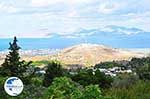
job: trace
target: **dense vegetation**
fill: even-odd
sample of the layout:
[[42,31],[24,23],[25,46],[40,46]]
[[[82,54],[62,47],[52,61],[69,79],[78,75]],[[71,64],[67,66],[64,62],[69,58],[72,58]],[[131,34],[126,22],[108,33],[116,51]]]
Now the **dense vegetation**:
[[120,64],[116,63],[118,62],[112,61],[114,62],[103,62],[99,64],[97,64],[96,63],[95,68],[107,68],[120,67],[124,67],[124,65]]
[[60,77],[64,75],[65,70],[63,70],[62,65],[57,61],[52,61],[49,63],[48,64],[46,67],[47,67],[46,72],[46,74],[44,76],[43,85],[46,87],[48,87],[52,82],[55,77]]
[[[19,46],[18,48],[16,36],[12,44],[10,42],[10,51],[1,67],[0,68],[0,99],[149,99],[150,95],[150,59],[149,57],[143,58],[134,58],[130,61],[125,64],[123,63],[112,62],[108,62],[102,63],[95,65],[93,69],[86,68],[84,69],[79,69],[72,72],[69,70],[65,70],[60,62],[56,61],[46,61],[44,62],[46,66],[42,69],[34,66],[32,65],[39,65],[29,62],[22,61],[21,62],[20,57],[18,52],[20,48]],[[16,97],[12,97],[6,94],[4,90],[3,85],[6,79],[11,76],[16,76],[20,78],[24,82],[24,89],[22,93],[18,96]],[[114,77],[109,76],[104,73],[99,71],[99,68],[108,68],[117,67],[125,67],[125,69],[131,69],[134,71],[131,73],[121,73]],[[37,71],[41,71],[39,70],[45,70],[45,74],[37,72]],[[41,64],[41,62],[38,63]]]
[[83,70],[79,70],[77,74],[71,75],[69,76],[73,79],[72,80],[84,86],[90,85],[91,84],[95,85],[99,85],[100,88],[109,88],[110,87],[112,82],[113,82],[113,78],[110,76],[106,75],[102,72],[101,72],[98,70],[94,71],[91,69],[81,69]]

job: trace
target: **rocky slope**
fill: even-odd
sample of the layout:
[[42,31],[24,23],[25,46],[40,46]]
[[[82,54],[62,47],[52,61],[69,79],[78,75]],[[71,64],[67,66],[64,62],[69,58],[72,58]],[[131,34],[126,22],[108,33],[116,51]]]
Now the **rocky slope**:
[[102,45],[92,44],[79,44],[81,45],[77,45],[66,48],[61,51],[57,54],[51,57],[51,59],[56,59],[61,61],[66,64],[80,64],[85,66],[89,66],[94,65],[97,63],[106,61],[121,60],[128,60],[132,58],[133,57],[141,57],[144,55],[142,54],[133,52],[133,51],[126,50],[113,48]]

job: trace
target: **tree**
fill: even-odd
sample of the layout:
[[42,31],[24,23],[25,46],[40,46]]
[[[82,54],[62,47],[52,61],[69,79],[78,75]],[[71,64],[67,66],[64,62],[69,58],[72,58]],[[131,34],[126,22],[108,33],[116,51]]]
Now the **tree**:
[[150,80],[150,63],[146,63],[148,64],[144,64],[144,66],[140,67],[139,66],[136,70],[136,72],[140,79],[145,80]]
[[17,42],[17,38],[15,36],[14,39],[12,43],[10,41],[9,46],[10,44],[9,51],[10,49],[8,56],[7,54],[4,62],[5,63],[3,63],[1,68],[0,75],[5,76],[3,77],[7,76],[11,77],[9,76],[15,76],[21,78],[23,80],[29,76],[27,73],[27,69],[28,69],[31,63],[32,62],[25,62],[24,60],[20,60],[19,50],[22,48],[18,46]]
[[60,78],[55,78],[50,86],[49,86],[47,91],[46,92],[44,99],[107,99],[103,97],[105,96],[102,96],[102,95],[101,91],[97,85],[90,85],[85,87],[85,88],[77,83],[76,83],[69,78],[65,77],[58,77]]
[[129,88],[136,83],[139,79],[137,75],[125,73],[124,74],[120,74],[115,78],[113,83],[112,84],[113,87],[118,88]]
[[80,91],[78,86],[69,78],[65,77],[61,77],[57,78],[57,76],[53,81],[51,85],[49,86],[45,96],[46,96],[45,99],[78,99],[74,97],[79,97],[81,95],[81,91]]
[[150,80],[150,57],[145,57],[143,58],[134,58],[130,61],[128,65],[130,65],[132,67],[133,71],[135,71],[139,77],[140,79],[145,80]]
[[97,85],[88,85],[90,86],[86,86],[82,94],[82,96],[78,99],[104,99],[104,97],[102,95],[101,91]]
[[106,69],[116,67],[123,67],[121,68],[126,67],[122,64],[120,64],[114,61],[112,62],[103,62],[95,65],[94,68],[105,68]]
[[112,98],[113,99],[149,99],[150,95],[150,85],[149,81],[144,81],[140,80],[138,81],[134,84],[128,88],[124,88],[124,87],[117,88],[113,87],[105,91],[105,95],[107,96],[111,96]]
[[96,85],[100,85],[98,86],[102,88],[106,88],[110,87],[112,82],[113,82],[113,78],[111,76],[107,75],[104,75],[106,74],[97,69],[98,70],[94,71],[91,69],[82,69],[84,70],[80,70],[77,74],[71,76],[72,80],[79,83],[84,86],[90,85],[91,84]]
[[55,77],[58,77],[63,76],[64,72],[63,73],[64,69],[63,71],[62,66],[60,63],[61,62],[56,61],[51,61],[48,65],[46,70],[46,74],[44,76],[43,85],[47,87],[49,86]]

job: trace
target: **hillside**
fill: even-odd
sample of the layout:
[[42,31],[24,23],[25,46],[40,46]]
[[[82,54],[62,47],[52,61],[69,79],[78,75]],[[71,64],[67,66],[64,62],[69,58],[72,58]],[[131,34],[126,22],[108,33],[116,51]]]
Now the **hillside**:
[[80,45],[75,45],[64,49],[57,54],[51,57],[51,59],[56,59],[61,61],[66,64],[78,64],[86,66],[90,66],[100,62],[108,61],[119,60],[128,60],[132,58],[133,57],[141,57],[144,55],[142,54],[133,52],[133,51],[126,50],[113,48],[102,45],[92,44],[78,44]]
[[[133,57],[140,57],[144,56],[144,53],[141,53],[137,51],[113,48],[107,46],[95,44],[78,44],[80,45],[75,45],[61,50],[54,54],[35,55],[31,55],[31,53],[28,53],[21,55],[23,59],[25,59],[27,61],[41,61],[58,60],[65,64],[70,66],[74,66],[76,68],[78,66],[89,66],[94,65],[100,62],[108,61],[119,60],[128,60],[132,58]],[[2,64],[4,60],[6,53],[4,54],[0,54],[0,64]],[[33,50],[33,52],[31,51],[33,54],[34,52]],[[47,50],[46,51],[47,53]]]

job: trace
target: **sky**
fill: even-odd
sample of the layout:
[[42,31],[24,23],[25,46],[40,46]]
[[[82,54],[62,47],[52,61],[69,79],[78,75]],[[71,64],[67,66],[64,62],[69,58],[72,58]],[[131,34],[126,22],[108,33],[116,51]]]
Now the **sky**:
[[[66,37],[71,37],[76,35],[72,35],[78,31],[84,29],[105,29],[105,27],[110,26],[119,26],[124,27],[129,29],[134,28],[140,29],[144,31],[149,32],[150,30],[150,0],[0,0],[0,37],[3,38],[7,38],[11,37],[16,36],[24,38],[37,38],[50,37],[54,34],[62,35]],[[124,32],[124,33],[129,34],[134,34],[129,32]],[[78,36],[83,36],[83,34],[78,33]]]

